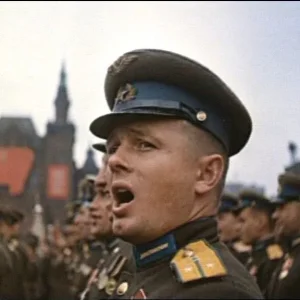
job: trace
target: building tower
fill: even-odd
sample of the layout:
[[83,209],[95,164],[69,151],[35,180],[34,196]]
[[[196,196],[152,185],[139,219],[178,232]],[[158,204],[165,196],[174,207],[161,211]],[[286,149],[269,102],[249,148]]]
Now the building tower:
[[67,75],[65,65],[63,62],[62,64],[59,83],[54,103],[55,109],[55,117],[54,121],[47,124],[47,131],[44,140],[44,175],[42,196],[46,204],[48,218],[47,223],[53,223],[57,221],[63,222],[65,215],[65,204],[73,198],[73,179],[74,175],[73,152],[75,128],[73,124],[70,122],[68,117],[70,102],[67,85]]

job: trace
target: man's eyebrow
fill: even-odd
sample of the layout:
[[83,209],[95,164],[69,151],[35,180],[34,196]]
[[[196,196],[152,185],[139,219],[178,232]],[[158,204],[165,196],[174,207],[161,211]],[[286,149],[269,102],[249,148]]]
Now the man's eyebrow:
[[95,182],[94,187],[95,188],[104,188],[106,185],[106,183],[102,182]]
[[144,137],[150,135],[149,129],[148,131],[145,127],[145,129],[141,129],[134,127],[127,126],[120,132],[112,132],[112,134],[108,137],[106,145],[108,150],[109,146],[122,138],[122,136],[127,135],[137,136]]

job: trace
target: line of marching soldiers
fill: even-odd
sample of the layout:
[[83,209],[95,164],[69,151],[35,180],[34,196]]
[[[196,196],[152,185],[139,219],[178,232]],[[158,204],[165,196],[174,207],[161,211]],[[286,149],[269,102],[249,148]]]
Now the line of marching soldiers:
[[0,300],[40,300],[44,299],[46,285],[45,281],[43,260],[38,255],[38,251],[37,251],[39,242],[37,237],[33,233],[28,233],[20,238],[20,228],[24,219],[24,215],[19,210],[8,207],[1,207],[0,210]]
[[300,299],[300,188],[300,177],[294,174],[288,173],[279,175],[278,180],[279,185],[277,198],[269,199],[262,195],[250,190],[245,190],[236,196],[228,193],[223,195],[218,217],[218,222],[220,238],[229,248],[236,257],[248,270],[255,279],[263,294],[266,299]]
[[[101,170],[96,177],[87,176],[79,185],[79,201],[75,201],[67,207],[67,218],[63,227],[55,226],[48,236],[47,245],[43,249],[43,255],[39,256],[37,252],[39,241],[34,235],[28,234],[22,238],[18,237],[24,215],[13,209],[0,209],[0,299],[17,300],[90,300],[122,298],[129,288],[128,283],[134,275],[135,265],[131,245],[113,236],[112,229],[111,200],[106,178]],[[300,176],[286,173],[279,176],[279,190],[276,199],[270,199],[252,190],[245,190],[238,195],[223,193],[218,216],[219,236],[241,263],[245,266],[256,281],[266,299],[300,298],[300,228]]]
[[[266,299],[300,298],[300,234],[300,177],[293,174],[286,173],[279,176],[279,184],[280,188],[276,199],[270,199],[252,190],[245,190],[238,195],[223,194],[218,215],[219,235],[221,240],[225,243],[240,262],[245,266],[256,281]],[[59,252],[66,267],[66,276],[52,276],[56,282],[56,294],[50,299],[103,299],[123,297],[129,287],[125,279],[134,276],[134,270],[135,266],[132,255],[132,249],[130,245],[113,237],[111,229],[111,202],[105,200],[109,193],[106,183],[100,172],[96,179],[86,178],[80,188],[84,201],[73,206],[73,210],[68,224],[66,237],[68,241],[64,246],[64,250]],[[70,298],[65,294],[62,298],[63,290],[69,287]],[[121,283],[119,276],[123,273]],[[58,289],[60,283],[62,290]],[[64,284],[62,278],[66,279]]]

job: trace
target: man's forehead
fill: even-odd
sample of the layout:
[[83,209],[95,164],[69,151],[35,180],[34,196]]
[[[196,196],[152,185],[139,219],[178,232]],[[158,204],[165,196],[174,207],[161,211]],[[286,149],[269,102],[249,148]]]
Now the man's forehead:
[[162,128],[172,127],[173,126],[175,131],[178,132],[178,125],[182,124],[187,122],[185,120],[177,119],[178,118],[162,119],[158,118],[154,119],[135,122],[118,127],[114,129],[109,137],[108,136],[107,143],[113,140],[122,138],[125,136],[140,136],[159,135]]
[[113,131],[107,139],[107,146],[109,147],[110,144],[117,141],[121,140],[127,137],[138,136],[146,136],[149,132],[143,125],[136,123],[133,124],[115,128]]

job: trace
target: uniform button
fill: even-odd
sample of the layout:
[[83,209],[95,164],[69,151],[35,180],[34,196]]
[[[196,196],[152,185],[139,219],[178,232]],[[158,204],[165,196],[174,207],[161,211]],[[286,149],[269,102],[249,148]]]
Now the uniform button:
[[117,295],[123,295],[127,292],[128,288],[128,283],[126,282],[124,282],[120,284],[117,289]]
[[205,121],[207,118],[207,114],[203,111],[199,111],[196,116],[199,121]]

